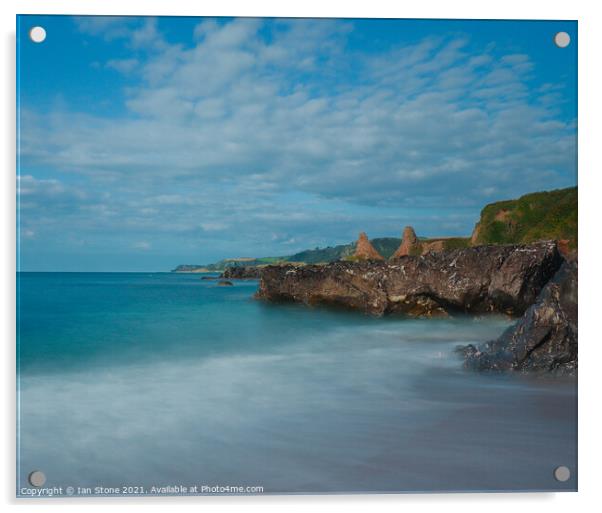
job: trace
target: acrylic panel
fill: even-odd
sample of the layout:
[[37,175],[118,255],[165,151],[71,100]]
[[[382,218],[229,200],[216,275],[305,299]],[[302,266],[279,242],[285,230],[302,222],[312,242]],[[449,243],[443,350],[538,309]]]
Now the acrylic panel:
[[46,16],[25,15],[17,17],[17,407],[17,496],[26,498],[71,496],[552,491],[577,491],[577,21]]

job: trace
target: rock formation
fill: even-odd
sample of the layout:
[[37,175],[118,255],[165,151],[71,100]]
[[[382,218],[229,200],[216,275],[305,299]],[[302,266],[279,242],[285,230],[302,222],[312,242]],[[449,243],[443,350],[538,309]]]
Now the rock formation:
[[221,274],[220,278],[231,279],[260,279],[261,268],[253,266],[231,266],[225,268],[224,272]]
[[421,252],[420,254],[425,254],[429,252],[439,252],[445,250],[445,239],[440,240],[435,240],[430,242],[426,241],[420,244],[420,248]]
[[403,231],[402,237],[402,241],[399,247],[392,256],[391,259],[395,259],[404,256],[415,254],[420,252],[420,245],[418,239],[414,230],[412,226],[406,226]]
[[233,283],[230,281],[225,280],[221,280],[216,284],[219,286],[233,286]]
[[478,347],[471,345],[458,348],[465,359],[465,367],[477,370],[492,370],[503,371],[510,370],[522,372],[531,371],[543,371],[564,374],[575,374],[577,366],[577,262],[565,261],[560,269],[542,290],[536,301],[516,324],[505,331],[497,340],[489,342]]
[[353,258],[357,260],[385,260],[380,254],[373,246],[370,242],[365,232],[361,232],[358,239],[355,252]]
[[563,261],[555,242],[545,241],[529,245],[481,246],[416,256],[405,256],[390,262],[336,262],[325,265],[291,266],[268,266],[262,269],[260,285],[256,297],[274,301],[285,300],[313,304],[339,305],[377,315],[399,312],[415,316],[445,315],[452,312],[502,312],[512,315],[522,315],[531,306],[542,289],[557,271]]

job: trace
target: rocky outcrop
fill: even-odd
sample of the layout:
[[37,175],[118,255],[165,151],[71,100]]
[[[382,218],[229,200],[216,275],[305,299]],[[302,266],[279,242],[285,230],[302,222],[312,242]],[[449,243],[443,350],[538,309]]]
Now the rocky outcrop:
[[447,251],[469,247],[471,241],[467,238],[459,237],[448,237],[425,239],[427,238],[418,239],[415,230],[410,226],[406,226],[403,231],[401,243],[397,249],[392,255],[389,260],[396,260],[404,256],[415,256],[424,255],[431,252],[438,252]]
[[225,280],[221,280],[216,284],[219,286],[233,286],[233,283],[230,281]]
[[439,252],[445,250],[445,239],[441,240],[435,240],[431,242],[425,242],[421,244],[421,254],[425,254],[429,252]]
[[374,247],[370,242],[365,232],[361,232],[357,241],[356,246],[356,250],[353,256],[353,259],[358,260],[385,260],[382,256]]
[[339,305],[373,314],[402,313],[417,316],[445,315],[454,312],[501,312],[521,316],[534,301],[545,285],[556,272],[563,261],[555,242],[546,241],[529,245],[481,246],[416,256],[405,256],[389,262],[336,262],[325,265],[291,266],[267,266],[262,270],[260,285],[256,297],[273,301],[295,301],[310,305],[317,304]]
[[253,266],[230,266],[232,267],[227,267],[221,275],[220,278],[231,279],[259,279],[261,272],[261,268]]
[[413,227],[409,226],[406,226],[403,231],[402,236],[402,241],[399,247],[392,256],[391,259],[395,259],[404,256],[415,254],[420,251],[420,247],[418,239]]
[[577,273],[577,262],[564,261],[560,269],[544,288],[533,305],[529,307],[521,319],[513,326],[507,329],[498,339],[479,346],[470,345],[459,348],[460,353],[465,357],[465,367],[477,370],[516,371],[520,372],[541,371],[565,374],[575,374],[577,369]]

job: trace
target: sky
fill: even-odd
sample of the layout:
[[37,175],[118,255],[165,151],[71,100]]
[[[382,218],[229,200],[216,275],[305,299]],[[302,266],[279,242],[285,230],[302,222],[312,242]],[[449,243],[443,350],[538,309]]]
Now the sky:
[[[22,271],[167,271],[179,264],[207,264],[223,258],[288,255],[304,249],[349,243],[363,230],[371,237],[400,236],[404,225],[412,225],[420,236],[469,236],[484,204],[532,192],[576,185],[577,22],[568,21],[405,20],[24,16],[17,18],[18,164],[18,268]],[[46,28],[47,40],[34,44],[27,35],[36,24]],[[552,42],[557,31],[569,32],[572,44],[561,49]]]

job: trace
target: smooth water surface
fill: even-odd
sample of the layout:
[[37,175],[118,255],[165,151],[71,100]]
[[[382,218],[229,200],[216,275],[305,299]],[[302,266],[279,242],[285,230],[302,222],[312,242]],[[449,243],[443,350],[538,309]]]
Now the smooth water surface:
[[[43,470],[48,479],[46,486],[100,487],[141,486],[147,494],[152,486],[262,486],[264,493],[531,490],[576,490],[576,381],[531,379],[515,376],[483,375],[464,371],[453,349],[458,344],[477,343],[497,337],[512,321],[498,317],[443,320],[377,319],[355,313],[285,304],[268,304],[251,298],[257,287],[256,281],[236,281],[233,287],[222,287],[195,274],[93,273],[20,273],[18,277],[18,381],[19,395],[18,492],[28,486],[27,475],[33,470]],[[566,484],[554,481],[553,470],[559,465],[567,465],[574,474]]]

